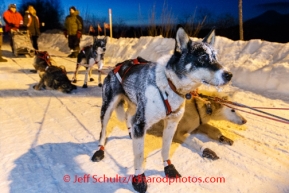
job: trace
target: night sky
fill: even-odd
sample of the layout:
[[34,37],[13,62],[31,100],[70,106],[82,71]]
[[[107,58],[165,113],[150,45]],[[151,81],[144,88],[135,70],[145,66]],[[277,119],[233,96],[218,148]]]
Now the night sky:
[[[148,18],[155,5],[155,13],[160,16],[164,1],[160,0],[147,0],[143,1],[139,0],[124,0],[126,1],[118,0],[61,0],[66,16],[69,12],[69,7],[73,5],[79,10],[81,15],[88,11],[88,12],[92,13],[99,18],[107,18],[108,22],[108,9],[112,8],[112,17],[113,21],[120,19],[129,25],[130,24],[140,23],[140,18],[143,18],[143,21],[148,22]],[[215,17],[223,13],[229,13],[238,19],[238,0],[182,0],[178,1],[174,0],[164,0],[175,17],[184,18],[185,15],[193,15],[196,9],[199,10],[204,10],[204,9]],[[267,10],[273,9],[281,13],[289,13],[289,0],[243,0],[243,15],[244,21],[259,15]]]

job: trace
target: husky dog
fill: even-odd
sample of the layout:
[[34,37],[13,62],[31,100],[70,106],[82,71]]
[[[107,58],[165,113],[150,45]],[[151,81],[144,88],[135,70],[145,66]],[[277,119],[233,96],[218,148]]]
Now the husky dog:
[[212,46],[215,38],[214,30],[201,42],[193,42],[186,33],[182,27],[179,27],[176,34],[176,41],[180,51],[173,54],[163,56],[154,63],[143,64],[126,62],[119,65],[106,76],[103,87],[101,114],[101,131],[100,135],[99,148],[92,157],[92,161],[101,161],[104,157],[104,148],[106,136],[106,127],[113,110],[119,111],[124,108],[122,105],[125,100],[128,105],[127,116],[129,127],[132,128],[132,139],[134,155],[134,160],[135,176],[133,177],[132,184],[135,190],[139,192],[145,192],[147,188],[147,182],[144,180],[145,176],[143,167],[144,155],[144,137],[146,132],[155,123],[164,120],[163,142],[162,149],[162,156],[164,163],[165,175],[172,179],[181,176],[169,159],[169,152],[172,140],[178,124],[183,115],[184,111],[185,94],[195,89],[204,83],[216,86],[221,86],[229,83],[233,74],[225,70],[221,64],[217,61],[216,54]]
[[65,67],[61,66],[60,67],[53,65],[52,64],[52,60],[48,52],[46,51],[36,51],[36,54],[34,60],[33,65],[35,69],[38,73],[40,77],[40,82],[32,88],[39,90],[46,87],[46,86],[50,88],[55,90],[59,90],[65,93],[69,93],[74,89],[76,89],[76,86],[72,84],[71,83],[67,76],[66,72]]
[[100,87],[102,86],[101,79],[101,70],[103,66],[104,60],[104,55],[106,48],[107,39],[106,38],[100,39],[94,38],[94,40],[93,45],[84,47],[79,53],[77,57],[77,60],[76,69],[73,76],[72,80],[75,84],[77,81],[77,77],[79,69],[80,66],[84,66],[86,68],[84,84],[83,83],[83,88],[87,88],[88,74],[91,82],[95,79],[91,78],[92,68],[96,63],[98,66],[98,82],[99,80],[98,86]]
[[63,67],[53,66],[49,66],[46,71],[42,73],[40,77],[40,82],[32,88],[39,90],[42,88],[48,87],[54,90],[58,90],[64,93],[71,93],[71,91],[77,88],[75,85],[71,84],[71,82],[68,78],[66,74],[66,72]]
[[[207,134],[209,137],[222,143],[232,145],[233,141],[222,134],[219,129],[208,124],[207,123],[211,120],[226,120],[230,122],[235,124],[242,125],[248,121],[244,118],[241,114],[237,112],[232,108],[228,107],[217,102],[212,100],[207,101],[200,97],[197,96],[185,101],[185,110],[184,114],[179,123],[174,137],[174,141],[185,143],[194,148],[200,154],[204,157],[214,160],[218,159],[219,157],[203,143],[195,137],[191,138],[192,139],[187,138],[187,134],[191,134],[193,132],[201,132]],[[151,130],[162,130],[163,126],[163,121],[160,121],[152,126]],[[209,93],[209,97],[219,97],[222,95],[215,93]],[[227,100],[228,96],[222,96],[222,99]]]
[[49,66],[52,66],[52,61],[50,56],[48,52],[46,51],[35,51],[35,55],[34,59],[33,66],[38,73],[39,75],[43,73]]

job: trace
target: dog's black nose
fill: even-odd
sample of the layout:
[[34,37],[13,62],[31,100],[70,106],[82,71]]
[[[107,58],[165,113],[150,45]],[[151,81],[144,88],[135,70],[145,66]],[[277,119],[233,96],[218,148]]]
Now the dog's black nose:
[[230,81],[233,75],[231,72],[225,71],[222,76],[223,76],[223,79],[227,81]]

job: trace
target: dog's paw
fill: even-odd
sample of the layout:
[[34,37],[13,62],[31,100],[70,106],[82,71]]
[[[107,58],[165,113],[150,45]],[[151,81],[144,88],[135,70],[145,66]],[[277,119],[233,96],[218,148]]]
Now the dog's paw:
[[33,88],[33,89],[37,90],[41,90],[41,89],[38,85],[34,85]]
[[222,135],[221,135],[219,139],[219,142],[224,144],[233,145],[234,141]]
[[102,87],[102,83],[99,83],[98,86],[101,87]]
[[92,78],[90,78],[90,81],[94,81],[94,79]]
[[77,80],[75,79],[71,81],[74,83],[77,83]]
[[177,178],[181,177],[181,176],[175,168],[173,164],[171,164],[169,165],[164,168],[165,174],[168,178]]
[[101,150],[96,151],[92,157],[91,159],[93,162],[97,162],[101,161],[104,157],[104,151],[100,149]]
[[87,84],[85,84],[81,87],[84,88],[88,88]]
[[143,174],[137,175],[139,176],[134,176],[132,180],[132,183],[134,190],[140,193],[145,193],[147,189],[147,183],[144,172]]
[[214,151],[210,150],[209,148],[205,148],[203,151],[202,157],[203,157],[214,160],[220,159],[219,158]]

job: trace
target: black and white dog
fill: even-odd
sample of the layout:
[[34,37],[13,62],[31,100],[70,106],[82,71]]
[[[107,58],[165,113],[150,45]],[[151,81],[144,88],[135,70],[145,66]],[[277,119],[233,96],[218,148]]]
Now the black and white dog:
[[[135,190],[139,192],[145,192],[147,188],[143,166],[144,156],[144,137],[146,132],[155,123],[164,119],[164,125],[162,149],[161,153],[164,163],[165,175],[172,179],[181,176],[170,161],[169,152],[172,140],[178,124],[184,113],[185,95],[199,87],[202,83],[217,86],[225,85],[231,81],[232,74],[224,69],[222,65],[218,62],[215,51],[212,46],[214,42],[215,36],[214,30],[201,42],[193,42],[186,33],[182,27],[179,27],[176,34],[176,41],[179,49],[172,55],[166,55],[161,57],[154,63],[141,64],[141,62],[133,60],[118,64],[107,76],[104,81],[102,98],[103,100],[101,110],[101,131],[100,135],[99,148],[92,157],[92,161],[101,161],[104,157],[104,148],[106,137],[106,127],[113,110],[127,118],[128,127],[131,127],[133,144],[135,176],[133,177],[132,184]],[[124,101],[129,105],[125,115],[122,105]]]
[[98,67],[98,82],[99,80],[98,86],[100,87],[102,86],[101,79],[101,70],[103,66],[104,62],[104,55],[106,48],[107,39],[106,38],[100,39],[94,38],[94,40],[93,45],[84,47],[79,53],[77,59],[76,69],[73,76],[72,80],[75,84],[77,81],[77,77],[79,69],[80,66],[84,66],[86,68],[84,84],[83,83],[83,88],[87,88],[88,74],[91,82],[95,80],[91,77],[92,72],[92,68],[96,63]]

